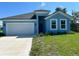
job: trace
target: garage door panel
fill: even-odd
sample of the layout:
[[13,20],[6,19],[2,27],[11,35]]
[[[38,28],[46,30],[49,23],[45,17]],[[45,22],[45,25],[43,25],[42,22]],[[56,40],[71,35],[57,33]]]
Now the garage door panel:
[[34,23],[7,23],[6,26],[6,35],[33,35],[34,33]]

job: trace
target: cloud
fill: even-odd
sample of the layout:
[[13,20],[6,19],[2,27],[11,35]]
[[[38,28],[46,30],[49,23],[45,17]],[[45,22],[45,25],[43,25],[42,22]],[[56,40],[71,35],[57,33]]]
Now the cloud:
[[43,2],[42,1],[40,7],[44,7],[46,4]]
[[46,3],[45,2],[41,2],[38,8],[39,9],[44,9],[46,5]]

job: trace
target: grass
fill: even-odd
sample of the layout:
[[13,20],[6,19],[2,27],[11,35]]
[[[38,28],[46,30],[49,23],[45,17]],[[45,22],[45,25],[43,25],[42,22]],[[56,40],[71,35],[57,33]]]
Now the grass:
[[79,56],[79,33],[74,33],[70,34],[66,34],[60,35],[55,35],[51,36],[53,35],[47,35],[43,36],[39,37],[41,36],[35,37],[34,38],[32,44],[32,48],[30,54],[32,56]]

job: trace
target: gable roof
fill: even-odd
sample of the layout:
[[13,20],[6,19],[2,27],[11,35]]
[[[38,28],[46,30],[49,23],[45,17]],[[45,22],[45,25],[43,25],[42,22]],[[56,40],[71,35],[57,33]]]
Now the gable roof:
[[62,11],[57,11],[59,12],[55,12],[46,17],[45,19],[51,18],[53,15],[59,14],[59,13],[64,15],[65,16],[69,18],[71,18],[71,16],[69,14],[61,12]]
[[35,12],[31,12],[31,13],[24,14],[13,16],[2,18],[3,19],[36,19],[36,17],[34,13]]
[[[36,12],[49,12],[49,10],[35,10],[34,12],[26,13],[27,14],[22,14],[14,16],[13,16],[2,18],[0,19],[2,20],[7,19],[5,20],[9,19],[13,19],[15,20],[18,19],[16,20],[21,19],[27,19],[25,20],[30,19],[28,20],[36,19],[35,11]],[[46,15],[48,16],[44,19],[47,19],[51,17],[56,14],[60,13],[69,18],[71,18],[71,16],[69,14],[61,12],[62,11],[57,11],[59,12],[55,12],[49,15]]]
[[25,20],[30,19],[28,20],[36,19],[36,17],[35,13],[38,12],[49,12],[49,10],[36,10],[30,13],[22,14],[13,16],[2,18],[1,19],[1,20],[8,19],[15,19],[13,20],[20,19],[27,19]]

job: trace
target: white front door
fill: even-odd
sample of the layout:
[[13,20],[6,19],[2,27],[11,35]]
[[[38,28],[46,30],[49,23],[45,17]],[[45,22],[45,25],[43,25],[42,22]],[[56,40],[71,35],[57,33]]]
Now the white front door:
[[29,23],[31,22],[27,23],[7,23],[6,26],[6,35],[33,35],[34,33],[34,23]]

